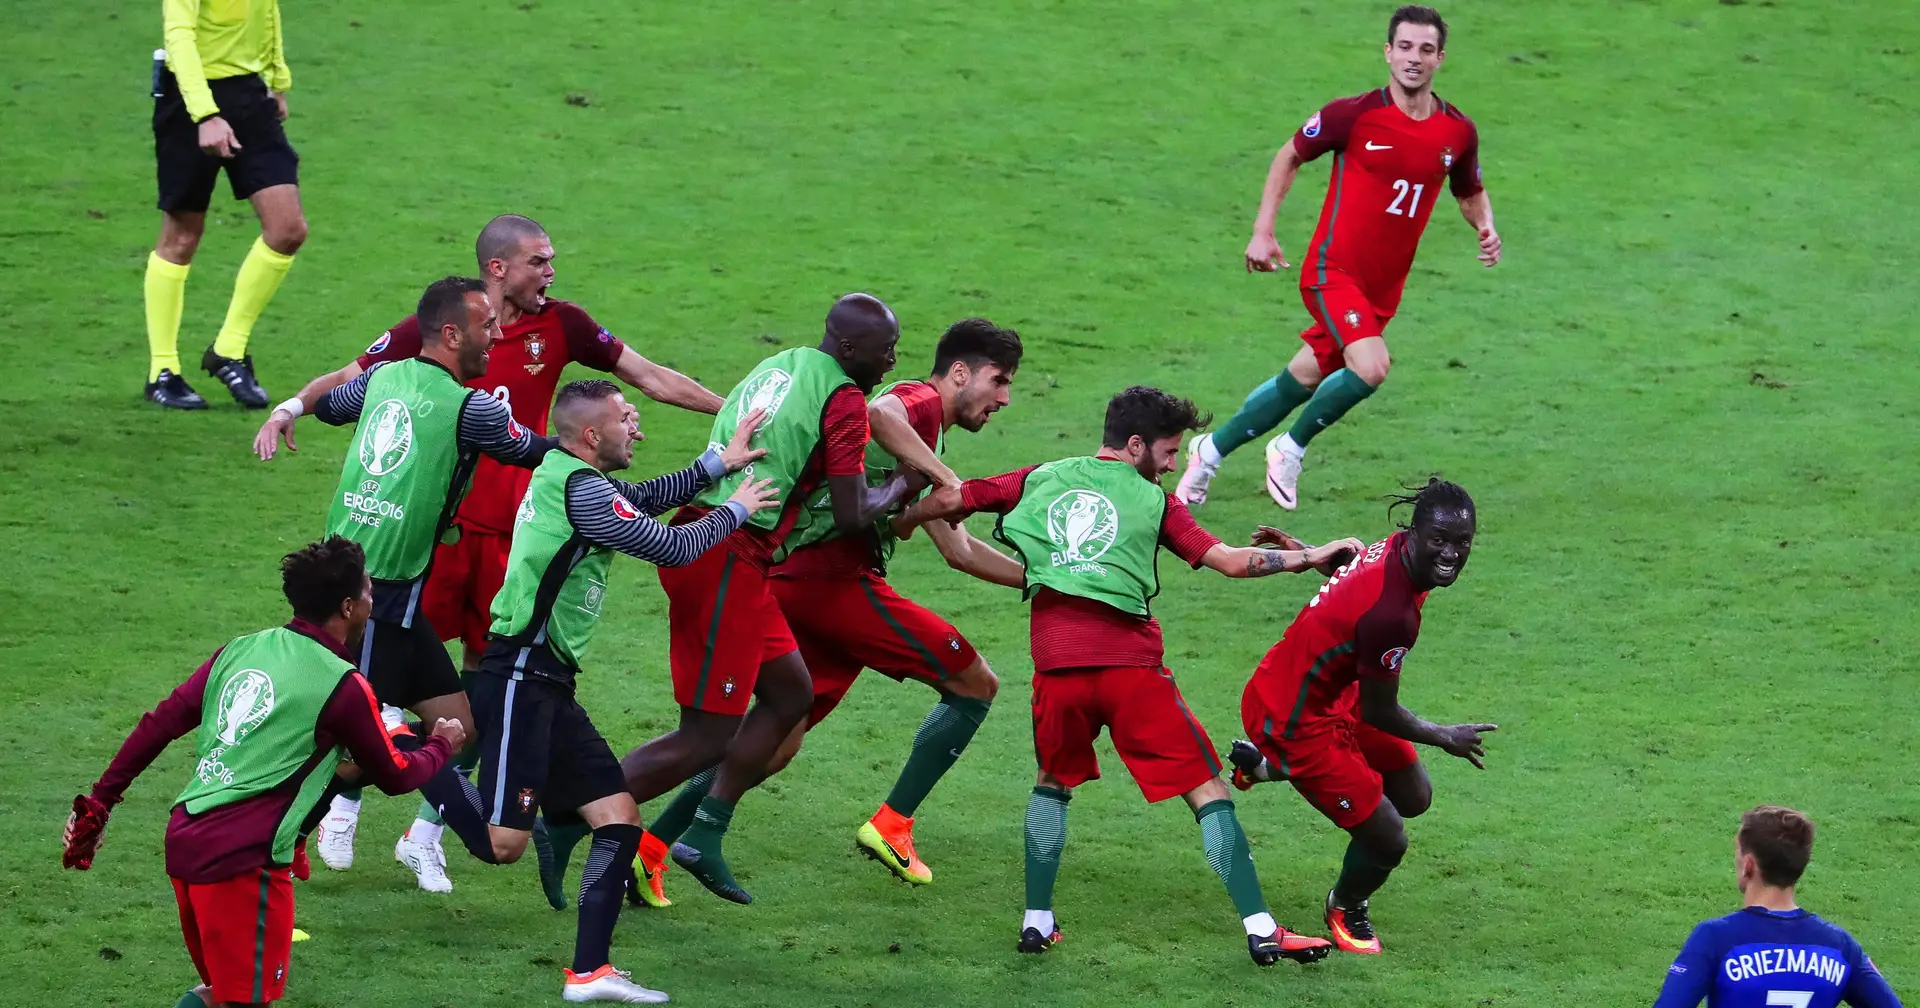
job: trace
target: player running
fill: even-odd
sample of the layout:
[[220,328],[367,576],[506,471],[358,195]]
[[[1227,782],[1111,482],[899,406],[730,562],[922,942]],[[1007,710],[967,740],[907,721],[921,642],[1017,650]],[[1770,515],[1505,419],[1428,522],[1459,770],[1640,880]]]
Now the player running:
[[[553,244],[542,226],[528,217],[507,213],[490,220],[476,239],[475,255],[491,301],[500,314],[501,336],[490,352],[489,370],[467,384],[506,403],[519,425],[545,435],[555,389],[567,364],[573,362],[618,376],[658,402],[712,415],[722,400],[695,381],[645,358],[606,331],[580,306],[546,296],[555,276]],[[462,641],[462,678],[478,666],[491,620],[488,610],[505,576],[514,512],[531,479],[530,470],[482,457],[475,468],[471,490],[461,502],[448,535],[436,546],[420,609],[442,638]],[[417,315],[407,317],[386,331],[356,360],[309,383],[300,396],[308,402],[381,362],[417,357],[423,343]],[[395,846],[395,858],[413,870],[420,888],[435,892],[451,891],[440,840],[441,823],[424,803],[414,822]],[[352,865],[359,807],[357,790],[335,798],[325,819],[318,852],[327,867],[342,871]],[[256,439],[256,449],[271,457],[283,436],[292,448],[293,410],[271,416]]]
[[1257,964],[1316,961],[1332,950],[1327,940],[1290,933],[1270,915],[1214,749],[1166,668],[1160,627],[1148,608],[1158,589],[1156,554],[1163,546],[1194,568],[1205,566],[1232,578],[1249,578],[1328,566],[1362,548],[1355,539],[1299,550],[1227,546],[1196,523],[1185,506],[1159,487],[1158,479],[1174,469],[1183,433],[1206,426],[1193,404],[1154,388],[1134,386],[1113,397],[1108,406],[1100,451],[937,490],[907,509],[895,524],[904,536],[919,525],[984,511],[1002,515],[995,535],[1017,550],[1027,569],[1025,596],[1032,602],[1033,718],[1038,777],[1026,810],[1026,906],[1017,948],[1020,952],[1043,953],[1062,938],[1052,910],[1053,889],[1065,840],[1066,810],[1073,788],[1101,776],[1092,743],[1103,728],[1149,803],[1181,795],[1199,822],[1207,861],[1222,878],[1245,927],[1248,951]]
[[[768,569],[784,558],[803,504],[824,483],[830,492],[832,524],[841,534],[860,534],[925,483],[905,468],[877,489],[866,485],[864,463],[870,428],[865,397],[892,367],[900,328],[890,308],[869,294],[844,295],[829,309],[820,346],[789,349],[760,362],[730,393],[714,424],[711,444],[732,435],[741,416],[759,409],[767,414],[754,440],[768,451],[750,475],[771,480],[784,504],[755,514],[743,528],[687,566],[658,570],[669,604],[671,672],[681,714],[678,728],[631,751],[622,761],[632,798],[643,804],[719,763],[709,794],[699,801],[692,823],[671,850],[673,859],[719,897],[743,904],[752,899],[734,878],[722,854],[722,840],[741,794],[765,778],[777,749],[807,714],[813,694],[809,673],[770,584]],[[696,520],[727,499],[750,474],[737,474],[705,489],[673,519],[674,525]],[[642,850],[646,897],[658,904],[658,864]]]
[[1900,1008],[1901,1001],[1850,933],[1797,906],[1794,889],[1810,859],[1815,825],[1802,814],[1789,808],[1762,805],[1743,815],[1735,840],[1736,873],[1743,900],[1742,910],[1697,924],[1670,969],[1654,1008],[1696,1008],[1704,998],[1712,1008],[1762,1008],[1785,1005],[1794,1008],[1830,1008],[1843,1003],[1861,1008]]
[[[791,556],[770,571],[772,592],[797,641],[814,686],[811,710],[778,751],[768,774],[780,772],[797,755],[807,732],[832,713],[865,667],[898,681],[919,680],[939,692],[939,699],[914,736],[910,755],[886,801],[856,832],[857,845],[908,883],[928,884],[933,874],[916,853],[912,831],[918,806],[967,747],[987,713],[1000,685],[983,656],[946,619],[897,593],[885,578],[885,562],[894,544],[885,520],[856,535],[842,535],[833,524],[829,492],[814,495],[790,536]],[[977,433],[1008,400],[1023,349],[1017,333],[975,317],[952,324],[940,338],[930,378],[899,381],[882,388],[867,406],[873,441],[866,450],[867,484],[881,487],[903,463],[949,486],[959,482],[938,458],[953,427]],[[955,526],[936,521],[927,529],[950,566],[994,583],[1021,588],[1025,574],[1019,563]],[[689,825],[714,773],[696,775],[654,822],[651,832],[670,844]]]
[[637,484],[611,479],[605,474],[629,468],[640,433],[636,414],[612,381],[576,381],[561,389],[552,415],[561,448],[546,455],[518,509],[506,582],[494,599],[490,642],[471,687],[481,759],[478,786],[455,773],[441,774],[424,790],[476,859],[497,864],[516,862],[530,841],[537,808],[564,819],[577,814],[593,832],[579,892],[575,955],[562,983],[565,1001],[665,1002],[668,996],[641,986],[610,964],[610,942],[643,830],[618,760],[575,697],[575,681],[600,619],[615,551],[663,566],[685,565],[738,529],[755,512],[776,504],[769,480],[744,480],[720,506],[693,522],[670,528],[650,520],[767,454],[746,445],[763,415],[755,411],[744,416],[724,449],[710,447],[691,468]]
[[1434,8],[1412,5],[1398,8],[1390,20],[1384,54],[1391,75],[1387,87],[1329,103],[1313,114],[1274,158],[1244,260],[1249,272],[1270,272],[1290,266],[1275,237],[1275,217],[1302,164],[1330,152],[1335,155],[1327,193],[1300,280],[1301,297],[1314,323],[1300,335],[1305,344],[1282,372],[1251,392],[1240,409],[1213,433],[1194,438],[1176,494],[1191,506],[1201,504],[1224,456],[1273,428],[1303,403],[1307,406],[1290,430],[1267,443],[1267,491],[1283,509],[1296,508],[1298,476],[1309,442],[1385,382],[1391,363],[1383,331],[1396,312],[1411,263],[1443,182],[1448,185],[1466,220],[1479,233],[1479,259],[1487,268],[1499,263],[1502,250],[1488,196],[1481,183],[1477,131],[1470,118],[1432,93],[1432,79],[1443,61],[1447,26]]
[[196,733],[195,771],[174,806],[166,831],[166,872],[171,878],[187,948],[202,981],[175,1008],[267,1004],[283,997],[293,936],[293,874],[303,862],[296,841],[299,823],[318,802],[345,755],[358,778],[395,795],[415,790],[446,763],[465,738],[460,722],[440,721],[422,747],[404,754],[393,748],[369,684],[355,669],[353,658],[374,603],[361,546],[335,535],[285,556],[281,564],[283,591],[294,612],[289,624],[236,638],[221,648],[137,724],[89,794],[76,797],[65,835],[65,866],[90,869],[111,812],[132,782],[177,738]]
[[[1475,530],[1475,504],[1460,486],[1434,477],[1415,494],[1394,499],[1412,506],[1412,525],[1371,547],[1322,586],[1260,662],[1243,693],[1243,725],[1253,743],[1238,739],[1230,750],[1236,787],[1245,790],[1262,781],[1286,780],[1321,813],[1351,836],[1341,873],[1326,900],[1326,922],[1340,950],[1378,955],[1382,945],[1369,919],[1369,899],[1400,862],[1408,846],[1404,820],[1422,815],[1432,803],[1432,785],[1412,743],[1433,745],[1484,770],[1482,735],[1496,730],[1493,724],[1439,725],[1420,719],[1398,702],[1401,666],[1419,633],[1422,607],[1430,590],[1453,585],[1467,562]],[[1283,542],[1285,534],[1263,528],[1260,539]]]

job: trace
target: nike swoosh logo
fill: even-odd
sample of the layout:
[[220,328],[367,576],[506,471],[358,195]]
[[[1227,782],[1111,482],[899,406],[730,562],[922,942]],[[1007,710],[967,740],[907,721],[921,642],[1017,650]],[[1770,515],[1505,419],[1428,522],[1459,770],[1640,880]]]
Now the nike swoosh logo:
[[1377,145],[1370,141],[1365,142],[1365,149],[1370,151],[1387,150],[1392,149],[1392,145]]
[[911,862],[906,858],[901,856],[895,848],[889,843],[883,840],[883,845],[903,869],[910,867]]

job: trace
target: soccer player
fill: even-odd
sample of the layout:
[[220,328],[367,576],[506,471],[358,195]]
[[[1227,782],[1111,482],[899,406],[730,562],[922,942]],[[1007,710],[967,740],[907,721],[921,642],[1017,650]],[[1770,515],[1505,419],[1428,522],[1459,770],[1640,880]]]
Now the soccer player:
[[[1236,786],[1244,790],[1261,781],[1286,780],[1316,809],[1351,836],[1341,872],[1325,903],[1326,922],[1340,950],[1377,955],[1382,946],[1369,918],[1369,899],[1400,862],[1408,846],[1404,820],[1422,815],[1432,803],[1432,785],[1412,743],[1431,744],[1484,770],[1482,735],[1496,730],[1493,724],[1438,725],[1419,718],[1398,702],[1401,666],[1419,633],[1422,607],[1430,590],[1452,585],[1465,567],[1476,528],[1473,500],[1457,485],[1434,477],[1414,495],[1395,497],[1395,506],[1412,505],[1412,525],[1373,545],[1321,587],[1258,665],[1243,693],[1243,725],[1253,742],[1236,741],[1230,750]],[[1262,539],[1279,534],[1264,529]]]
[[1761,805],[1744,814],[1734,841],[1736,877],[1744,901],[1742,910],[1697,924],[1670,969],[1654,1008],[1696,1008],[1704,998],[1712,1008],[1831,1008],[1842,1003],[1863,1008],[1900,1008],[1900,1000],[1855,939],[1844,930],[1797,906],[1794,889],[1810,860],[1815,825],[1803,814],[1781,806]]
[[1290,266],[1275,237],[1275,217],[1302,164],[1330,152],[1336,156],[1310,252],[1300,274],[1301,296],[1314,323],[1300,335],[1306,344],[1280,373],[1251,392],[1240,409],[1212,433],[1194,438],[1176,494],[1191,506],[1201,504],[1224,456],[1273,428],[1304,403],[1305,408],[1290,430],[1267,444],[1267,491],[1283,509],[1296,508],[1298,474],[1309,442],[1385,382],[1391,364],[1383,331],[1396,312],[1415,251],[1444,181],[1479,238],[1479,260],[1489,268],[1501,259],[1501,243],[1481,177],[1476,126],[1461,111],[1433,94],[1432,81],[1444,58],[1447,25],[1433,8],[1408,4],[1393,12],[1384,53],[1391,74],[1387,87],[1329,103],[1313,114],[1274,158],[1244,260],[1249,272],[1270,272]]
[[[900,327],[892,311],[876,297],[858,293],[839,298],[828,312],[820,345],[788,349],[762,361],[730,393],[714,424],[710,444],[731,436],[741,416],[759,409],[767,414],[754,439],[769,452],[749,475],[773,480],[783,506],[759,512],[717,548],[685,566],[658,569],[669,607],[671,672],[680,715],[678,728],[633,750],[622,760],[630,793],[642,804],[718,764],[710,791],[698,804],[692,822],[671,850],[674,861],[721,898],[748,904],[752,896],[738,885],[722,853],[723,838],[741,795],[765,778],[780,745],[808,714],[813,695],[810,675],[772,589],[767,570],[784,558],[803,504],[823,484],[829,489],[832,525],[842,534],[858,535],[926,482],[904,468],[877,489],[866,484],[865,453],[870,433],[866,396],[893,366]],[[672,519],[675,525],[696,520],[723,503],[749,474],[735,474],[704,490]],[[642,850],[641,861],[649,891],[658,883],[659,866]]]
[[235,199],[251,201],[262,228],[238,272],[223,326],[202,357],[201,368],[224,384],[235,400],[247,408],[266,408],[269,397],[257,381],[247,347],[253,327],[274,296],[308,234],[298,191],[298,158],[283,129],[292,77],[284,57],[277,0],[259,0],[240,4],[163,0],[164,66],[156,59],[152,123],[162,226],[145,272],[144,294],[150,365],[144,397],[164,407],[188,410],[206,409],[206,402],[183,378],[177,343],[188,271],[202,236],[213,191],[223,168]]
[[[916,853],[912,831],[917,807],[966,748],[997,694],[998,680],[984,659],[951,623],[898,593],[885,578],[885,561],[894,543],[886,520],[857,535],[842,535],[832,523],[830,493],[820,492],[798,518],[788,559],[770,571],[773,595],[792,630],[814,685],[811,710],[777,753],[769,774],[781,771],[796,756],[806,734],[835,709],[865,667],[895,680],[923,682],[940,696],[914,737],[910,755],[886,801],[856,832],[856,844],[908,883],[928,884],[933,874]],[[976,433],[1007,402],[1023,350],[1017,333],[974,317],[952,324],[939,339],[930,378],[899,381],[882,388],[867,405],[873,440],[866,452],[867,483],[878,488],[904,463],[946,484],[959,484],[938,457],[953,427]],[[940,521],[928,526],[930,537],[951,566],[993,583],[1021,588],[1025,574],[1019,563],[955,526]],[[713,778],[711,770],[695,777],[654,823],[651,832],[671,844],[690,823]]]
[[763,415],[745,415],[724,448],[710,448],[688,469],[638,484],[611,479],[605,474],[629,468],[640,433],[636,413],[611,381],[573,381],[561,390],[552,415],[561,448],[546,455],[517,511],[507,581],[494,600],[490,642],[471,688],[482,757],[478,786],[455,773],[441,774],[425,791],[475,857],[489,863],[511,863],[525,853],[537,811],[584,818],[593,838],[580,888],[574,961],[562,978],[565,1001],[665,1002],[667,995],[640,986],[610,963],[610,940],[643,831],[618,760],[575,697],[575,682],[603,611],[609,570],[615,551],[663,566],[685,565],[735,531],[755,512],[777,504],[768,479],[742,481],[722,505],[693,522],[671,528],[647,519],[690,501],[695,493],[767,454],[746,445]]
[[[658,402],[708,414],[718,411],[722,399],[692,379],[647,359],[617,339],[576,304],[546,296],[555,276],[555,250],[543,226],[528,217],[508,213],[491,219],[476,238],[475,253],[491,302],[501,315],[501,337],[490,352],[489,370],[467,384],[505,402],[519,425],[545,435],[555,389],[569,361],[615,374]],[[489,608],[505,576],[514,511],[529,485],[530,470],[481,458],[449,532],[436,547],[420,605],[428,621],[443,637],[462,641],[462,677],[478,667],[491,619]],[[423,804],[413,824],[395,845],[395,858],[413,871],[422,890],[450,892],[438,816]],[[307,384],[300,397],[309,402],[378,363],[417,356],[423,340],[417,316],[409,316],[387,330],[356,360]],[[351,791],[335,798],[327,814],[318,851],[327,867],[342,871],[352,865],[360,798]],[[294,413],[275,411],[256,437],[256,450],[271,456],[283,436],[291,449]]]
[[439,770],[465,741],[461,723],[441,720],[425,743],[407,754],[394,749],[368,682],[356,671],[352,657],[374,602],[361,546],[336,535],[287,555],[281,564],[283,589],[294,615],[287,625],[238,637],[222,647],[137,724],[88,795],[78,796],[66,830],[64,864],[90,869],[113,806],[172,741],[194,732],[197,755],[193,773],[174,806],[165,834],[166,870],[172,881],[185,941],[202,984],[181,998],[176,1008],[267,1004],[283,996],[293,934],[293,866],[299,862],[295,832],[346,755],[360,779],[395,795],[413,791]]
[[996,535],[1017,550],[1026,568],[1025,597],[1032,602],[1033,717],[1038,776],[1026,810],[1026,910],[1016,948],[1026,953],[1043,953],[1062,938],[1051,905],[1065,835],[1066,809],[1074,787],[1101,776],[1092,743],[1103,728],[1149,804],[1180,795],[1198,820],[1207,861],[1221,877],[1244,924],[1249,954],[1258,965],[1322,959],[1332,948],[1326,940],[1295,934],[1277,924],[1267,907],[1215,750],[1166,668],[1160,627],[1148,608],[1158,589],[1156,555],[1163,546],[1194,568],[1205,566],[1232,578],[1249,578],[1326,566],[1362,547],[1351,539],[1299,551],[1227,546],[1198,525],[1186,507],[1163,490],[1157,480],[1174,469],[1183,433],[1206,426],[1192,403],[1155,388],[1135,386],[1111,398],[1099,452],[938,489],[908,508],[894,525],[904,534],[931,521],[985,511],[1002,515]]

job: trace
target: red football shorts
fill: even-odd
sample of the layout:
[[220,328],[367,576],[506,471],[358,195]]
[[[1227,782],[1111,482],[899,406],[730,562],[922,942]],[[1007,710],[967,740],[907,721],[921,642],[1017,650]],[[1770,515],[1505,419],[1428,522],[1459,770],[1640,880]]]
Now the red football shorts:
[[462,526],[459,541],[436,546],[430,573],[422,594],[422,611],[442,640],[458,639],[477,655],[486,649],[486,635],[491,623],[490,606],[505,579],[512,537]]
[[761,664],[797,650],[797,645],[763,571],[723,545],[707,550],[689,566],[658,568],[659,579],[669,601],[670,663],[676,702],[684,707],[724,715],[744,715],[749,707]]
[[1419,760],[1414,744],[1373,727],[1352,714],[1303,722],[1291,738],[1282,738],[1287,712],[1272,712],[1259,698],[1251,683],[1243,694],[1243,726],[1248,736],[1272,764],[1284,773],[1298,793],[1342,830],[1356,827],[1372,815],[1383,796],[1382,774],[1405,770]]
[[1322,377],[1345,367],[1344,350],[1347,345],[1365,338],[1382,336],[1393,313],[1381,314],[1355,281],[1341,274],[1328,273],[1326,283],[1301,287],[1301,297],[1315,323],[1301,333],[1301,338],[1314,353]]
[[870,668],[897,681],[917,680],[936,688],[977,661],[977,651],[948,621],[897,593],[882,577],[865,573],[857,578],[815,579],[771,578],[772,591],[798,644],[812,678],[814,697],[808,728],[824,720],[841,701],[863,669]]
[[1208,735],[1187,706],[1169,670],[1163,667],[1115,667],[1035,673],[1032,703],[1036,757],[1040,769],[1070,788],[1102,776],[1092,744],[1104,727],[1109,731],[1115,749],[1149,803],[1184,794],[1218,776],[1222,765]]
[[270,1002],[283,997],[291,949],[295,902],[289,867],[280,867],[247,872],[216,883],[198,884],[172,879],[184,939],[199,976],[216,1002],[253,1003]]

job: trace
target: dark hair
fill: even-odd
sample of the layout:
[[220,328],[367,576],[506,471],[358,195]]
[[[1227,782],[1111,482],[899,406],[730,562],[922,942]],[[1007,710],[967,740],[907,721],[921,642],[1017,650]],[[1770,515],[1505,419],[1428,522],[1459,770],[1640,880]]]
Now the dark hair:
[[1108,404],[1103,433],[1103,446],[1124,449],[1132,436],[1137,435],[1149,442],[1190,431],[1201,431],[1211,423],[1211,414],[1202,414],[1190,400],[1178,398],[1157,388],[1133,385],[1113,397]]
[[515,214],[502,214],[489,221],[476,239],[475,248],[476,259],[483,271],[490,260],[509,258],[521,242],[529,239],[546,236],[547,232],[538,222],[526,216]]
[[1423,487],[1405,487],[1413,493],[1387,496],[1390,503],[1388,513],[1390,520],[1395,510],[1402,506],[1412,505],[1412,524],[1402,524],[1401,528],[1429,525],[1434,513],[1441,510],[1459,510],[1471,516],[1476,512],[1474,502],[1465,490],[1456,484],[1434,475]]
[[444,326],[451,324],[462,327],[466,320],[465,297],[471,293],[485,294],[487,289],[483,281],[471,277],[450,276],[429,284],[418,303],[415,316],[424,340],[437,342]]
[[1771,885],[1786,887],[1796,884],[1809,863],[1814,835],[1814,824],[1803,813],[1781,806],[1761,805],[1744,814],[1737,835],[1737,843],[1741,850],[1755,857],[1763,880]]
[[1399,7],[1391,17],[1386,40],[1389,46],[1394,42],[1398,27],[1403,24],[1409,24],[1430,26],[1437,29],[1439,50],[1444,51],[1448,29],[1446,23],[1437,10],[1429,6],[1409,4]]
[[984,318],[967,318],[954,323],[948,327],[939,340],[931,374],[936,377],[948,374],[955,362],[963,362],[973,369],[988,363],[1010,374],[1017,370],[1024,350],[1017,331],[997,326]]
[[342,600],[356,598],[361,594],[366,578],[364,551],[358,543],[336,534],[286,555],[281,564],[284,594],[297,617],[314,622],[323,622],[336,612]]
[[614,382],[604,379],[584,379],[570,382],[560,388],[551,412],[558,434],[564,437],[573,438],[579,435],[584,426],[576,414],[580,408],[603,401],[620,393],[620,389]]

